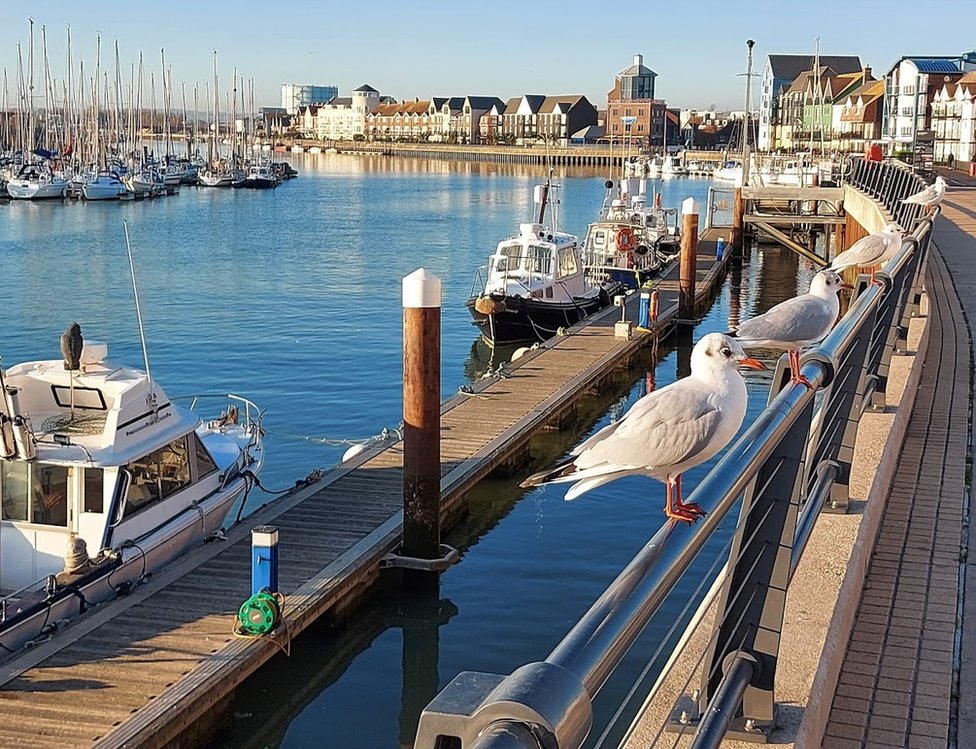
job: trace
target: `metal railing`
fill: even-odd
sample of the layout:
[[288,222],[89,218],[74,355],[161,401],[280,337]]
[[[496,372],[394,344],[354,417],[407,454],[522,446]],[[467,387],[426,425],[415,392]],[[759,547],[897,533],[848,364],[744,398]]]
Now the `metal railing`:
[[[909,317],[917,310],[921,273],[930,238],[931,219],[923,219],[871,284],[862,275],[848,311],[822,343],[801,358],[801,372],[815,388],[790,382],[784,356],[775,373],[768,406],[698,485],[688,501],[701,505],[708,513],[700,524],[670,523],[660,529],[544,661],[523,665],[508,676],[463,671],[430,703],[421,716],[415,746],[421,749],[574,749],[581,747],[592,725],[592,701],[655,612],[740,498],[742,505],[728,563],[715,606],[715,623],[701,662],[699,688],[681,698],[666,729],[693,734],[692,748],[717,747],[726,736],[763,741],[774,722],[774,688],[787,589],[821,510],[846,508],[854,437],[861,414],[870,405],[883,406],[889,361],[898,343],[904,341]],[[904,194],[916,191],[918,184],[892,173],[885,184]],[[901,198],[887,196],[886,206]]]

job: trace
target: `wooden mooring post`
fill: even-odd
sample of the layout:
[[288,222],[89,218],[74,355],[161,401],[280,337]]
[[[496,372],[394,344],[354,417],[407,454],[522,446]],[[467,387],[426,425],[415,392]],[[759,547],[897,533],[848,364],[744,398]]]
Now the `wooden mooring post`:
[[693,320],[695,313],[695,301],[697,265],[698,225],[699,220],[697,203],[694,199],[689,197],[682,204],[682,222],[680,252],[679,287],[679,302],[678,313],[679,321],[683,322]]
[[731,235],[732,250],[740,255],[743,249],[744,237],[744,222],[745,210],[742,189],[741,187],[736,187],[734,192],[733,207],[733,223]]
[[[434,560],[440,557],[440,382],[441,280],[421,268],[402,279],[403,331],[403,540],[400,552],[401,557],[423,560]],[[437,573],[414,569],[405,569],[404,582],[411,587],[425,588],[437,585]]]

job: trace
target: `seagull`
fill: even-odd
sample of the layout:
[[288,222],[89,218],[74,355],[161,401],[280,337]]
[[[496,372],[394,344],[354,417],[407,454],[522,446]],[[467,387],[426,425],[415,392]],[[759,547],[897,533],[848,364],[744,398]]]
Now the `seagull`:
[[569,501],[597,487],[628,475],[643,475],[665,482],[667,499],[665,513],[670,520],[693,523],[706,513],[697,504],[681,502],[681,473],[710,459],[727,445],[741,425],[747,405],[746,383],[736,367],[767,369],[761,362],[747,356],[739,344],[721,333],[712,333],[703,337],[694,347],[691,358],[691,375],[640,398],[619,421],[609,424],[574,449],[569,459],[526,479],[521,485],[526,488],[548,483],[575,482],[564,497]]
[[76,371],[80,369],[80,359],[82,354],[84,342],[80,325],[74,321],[63,333],[60,340],[60,345],[65,370],[72,371]]
[[762,314],[742,322],[735,331],[728,334],[736,339],[743,348],[765,347],[783,349],[788,352],[791,382],[803,384],[812,389],[813,385],[800,372],[800,348],[822,340],[832,328],[839,313],[838,291],[843,288],[854,288],[849,284],[845,283],[834,270],[824,269],[817,273],[812,280],[809,293],[792,298],[778,304]]
[[895,256],[902,247],[904,232],[896,223],[888,223],[883,230],[866,236],[858,240],[847,249],[836,256],[828,268],[837,272],[847,268],[872,268],[871,278],[874,282],[874,267],[883,264]]
[[926,187],[920,191],[902,200],[903,204],[916,204],[926,207],[926,215],[942,202],[946,192],[947,184],[942,176],[937,176],[934,183]]

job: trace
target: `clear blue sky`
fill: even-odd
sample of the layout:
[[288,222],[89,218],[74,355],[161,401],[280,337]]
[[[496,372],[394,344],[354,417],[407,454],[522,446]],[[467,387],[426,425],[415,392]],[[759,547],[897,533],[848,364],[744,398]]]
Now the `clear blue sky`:
[[17,66],[16,43],[21,42],[26,66],[28,15],[35,19],[35,90],[42,93],[40,25],[47,26],[51,74],[63,81],[66,26],[70,24],[74,62],[84,58],[87,76],[94,70],[96,32],[102,33],[102,70],[114,75],[113,46],[117,39],[126,82],[130,64],[143,51],[147,71],[156,70],[159,92],[160,49],[164,47],[177,91],[173,102],[179,107],[179,84],[210,81],[213,50],[217,50],[221,91],[228,90],[233,67],[254,80],[256,105],[278,105],[281,82],[337,84],[342,95],[364,82],[396,98],[475,94],[507,97],[528,93],[583,93],[598,107],[603,107],[615,73],[628,66],[637,51],[658,75],[656,93],[674,107],[742,109],[747,38],[755,39],[754,70],[760,71],[768,54],[812,54],[819,35],[821,54],[855,54],[881,75],[902,55],[955,55],[976,47],[971,0],[890,0],[884,3],[832,0],[804,4],[770,0],[674,2],[616,3],[575,0],[403,1],[399,0],[292,2],[206,0],[202,2],[126,3],[103,0],[30,4],[9,0],[0,32],[0,63],[13,90]]

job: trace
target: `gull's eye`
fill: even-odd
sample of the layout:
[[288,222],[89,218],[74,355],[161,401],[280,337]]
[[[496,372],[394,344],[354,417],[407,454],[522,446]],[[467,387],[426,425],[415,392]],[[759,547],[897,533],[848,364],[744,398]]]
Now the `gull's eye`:
[[730,348],[726,346],[725,346],[720,349],[720,353],[727,358],[729,358],[732,356],[732,352]]

